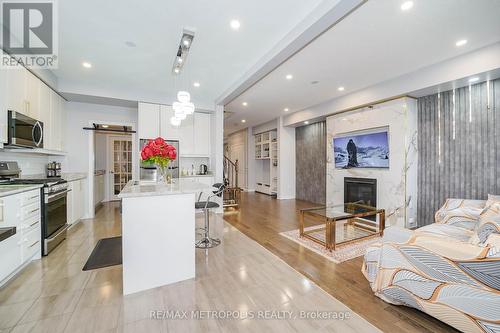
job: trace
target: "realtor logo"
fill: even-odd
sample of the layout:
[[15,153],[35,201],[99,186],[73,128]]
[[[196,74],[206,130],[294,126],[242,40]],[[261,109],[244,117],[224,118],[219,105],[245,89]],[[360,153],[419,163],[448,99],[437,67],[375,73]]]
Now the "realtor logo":
[[[56,21],[55,2],[51,0],[38,1],[34,0],[28,2],[1,0],[2,34],[2,45],[3,51],[1,65],[3,67],[11,67],[16,63],[20,63],[26,67],[47,68],[54,69],[56,66],[57,54],[56,56],[57,46]],[[6,52],[10,57],[5,54]]]

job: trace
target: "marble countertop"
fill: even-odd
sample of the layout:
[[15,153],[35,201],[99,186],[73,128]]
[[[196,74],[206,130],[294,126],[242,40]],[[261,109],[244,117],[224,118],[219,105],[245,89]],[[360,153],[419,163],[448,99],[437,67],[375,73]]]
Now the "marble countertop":
[[117,197],[121,198],[135,197],[158,196],[173,195],[182,194],[197,193],[205,191],[212,191],[215,189],[208,185],[195,181],[183,178],[176,180],[174,184],[165,184],[153,182],[138,181],[130,180]]
[[63,173],[61,177],[65,180],[69,182],[83,179],[87,178],[87,173]]
[[31,184],[29,185],[0,185],[0,197],[3,197],[12,195],[37,189],[41,188],[44,185],[40,184]]

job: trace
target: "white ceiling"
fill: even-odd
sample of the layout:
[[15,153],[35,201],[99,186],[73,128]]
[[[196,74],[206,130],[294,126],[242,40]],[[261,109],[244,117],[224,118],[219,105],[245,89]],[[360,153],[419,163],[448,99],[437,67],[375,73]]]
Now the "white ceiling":
[[[245,127],[263,123],[279,116],[291,113],[417,70],[491,44],[500,41],[500,1],[496,0],[471,1],[467,0],[414,0],[414,7],[405,13],[399,8],[404,0],[369,0],[345,19],[330,29],[241,95],[225,106],[226,110],[234,113],[225,120],[225,132],[232,132]],[[459,48],[455,46],[455,42],[463,37],[469,41],[465,46]],[[286,74],[293,74],[293,80],[285,80]],[[340,86],[346,87],[342,93],[336,89]],[[284,108],[289,108],[290,112],[283,112]],[[311,81],[320,81],[314,86]],[[243,106],[242,102],[247,102],[248,106]],[[246,123],[241,123],[241,119],[245,119]]]
[[[96,94],[118,98],[141,96],[141,92],[147,92],[148,96],[172,96],[182,85],[187,86],[195,103],[213,104],[215,99],[256,62],[319,4],[322,0],[259,0],[245,1],[223,0],[200,1],[172,0],[124,0],[120,1],[98,0],[59,0],[59,68],[53,72],[58,78],[60,90],[67,93]],[[180,81],[174,81],[171,70],[183,28],[196,30],[195,38]],[[231,19],[239,19],[242,27],[236,32],[229,27]],[[92,63],[93,67],[89,70],[82,67],[83,60]],[[127,40],[136,43],[136,47],[126,46]],[[200,82],[201,87],[195,88],[191,85],[195,81]]]

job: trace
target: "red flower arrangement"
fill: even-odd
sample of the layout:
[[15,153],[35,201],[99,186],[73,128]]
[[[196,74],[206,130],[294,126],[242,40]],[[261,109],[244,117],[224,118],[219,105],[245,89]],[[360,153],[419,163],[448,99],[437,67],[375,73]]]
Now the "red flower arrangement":
[[175,160],[177,156],[176,147],[169,145],[163,138],[159,137],[149,141],[146,146],[145,145],[141,152],[141,157],[144,162],[149,163],[156,164],[162,168],[166,168],[171,160]]

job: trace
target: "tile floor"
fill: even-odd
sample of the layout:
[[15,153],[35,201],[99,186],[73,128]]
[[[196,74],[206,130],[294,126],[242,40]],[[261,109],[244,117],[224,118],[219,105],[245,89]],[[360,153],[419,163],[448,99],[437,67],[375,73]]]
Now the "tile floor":
[[[97,241],[102,238],[120,235],[121,230],[119,210],[117,204],[106,204],[98,212],[95,219],[83,221],[70,230],[68,239],[47,257],[33,262],[17,276],[0,290],[0,332],[230,332],[374,332],[378,330],[373,326],[252,240],[222,220],[220,216],[214,218],[215,231],[222,239],[222,244],[213,250],[196,250],[196,278],[128,296],[122,296],[122,266],[117,266],[85,272],[81,270]],[[331,317],[348,314],[349,318],[344,320],[334,319],[301,318],[301,311],[309,316],[322,315]],[[152,310],[157,318],[171,314],[178,319],[151,319]],[[189,317],[200,315],[203,319],[183,319],[184,313]],[[169,265],[158,257],[158,265]]]

